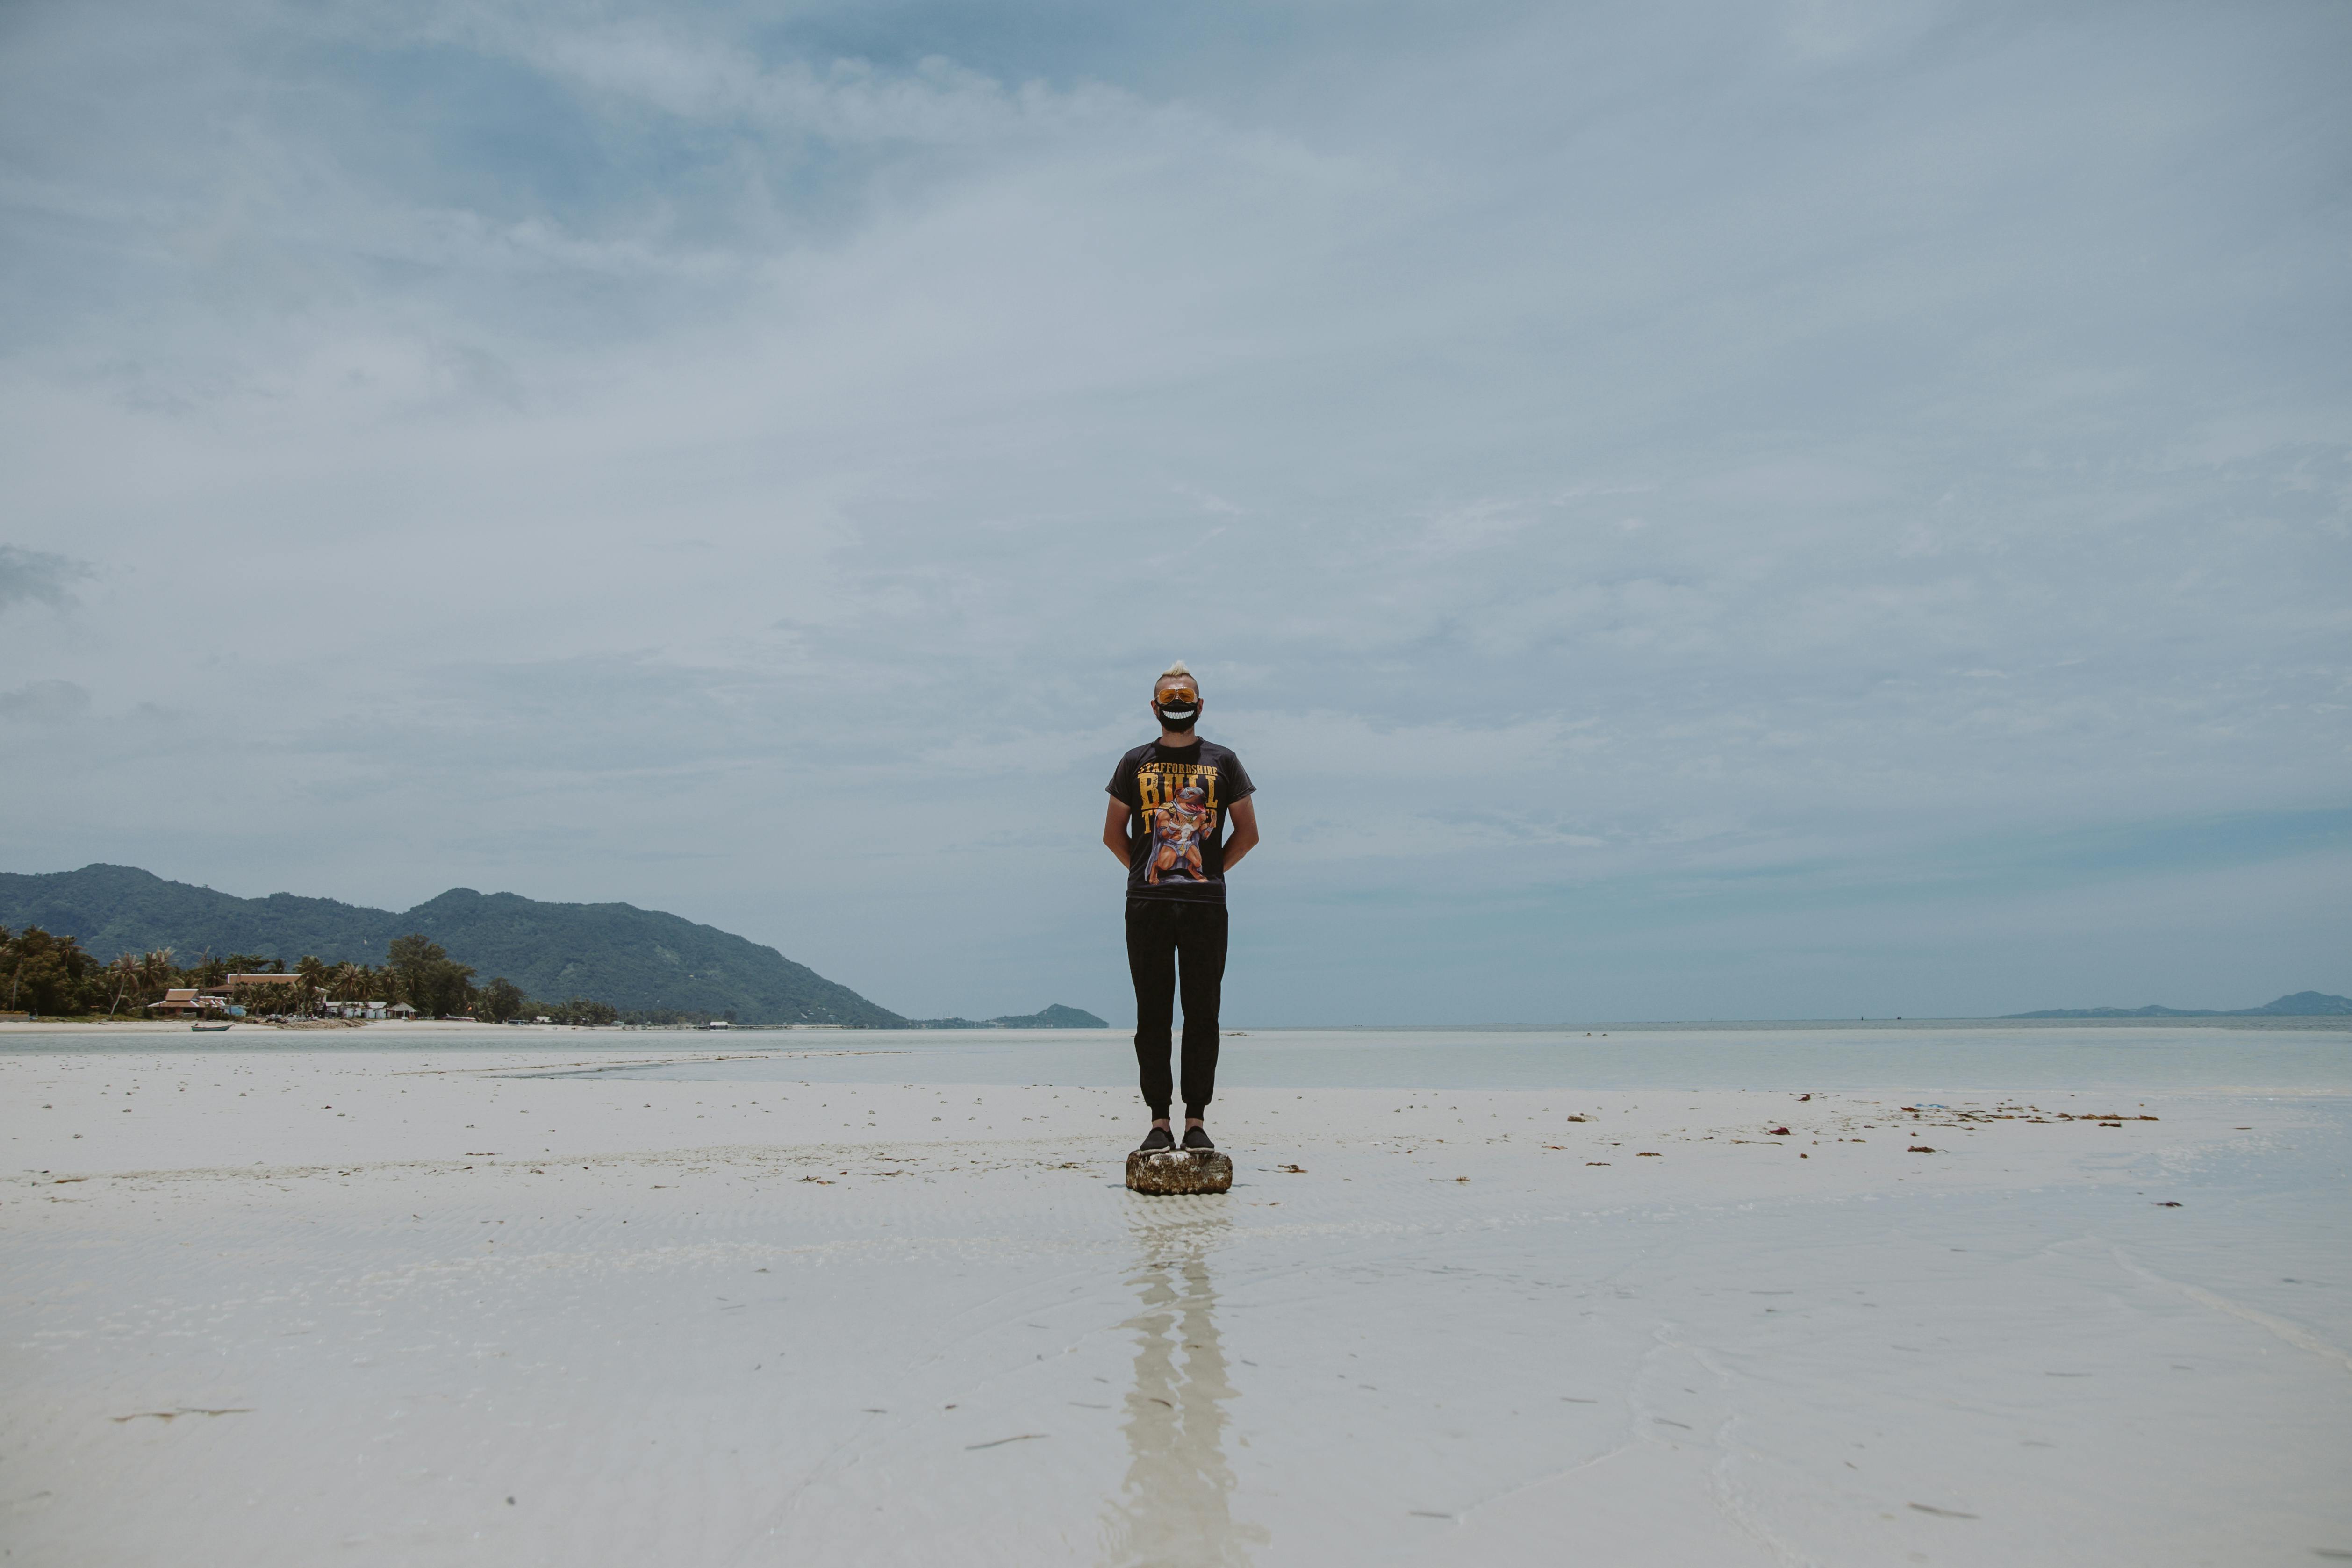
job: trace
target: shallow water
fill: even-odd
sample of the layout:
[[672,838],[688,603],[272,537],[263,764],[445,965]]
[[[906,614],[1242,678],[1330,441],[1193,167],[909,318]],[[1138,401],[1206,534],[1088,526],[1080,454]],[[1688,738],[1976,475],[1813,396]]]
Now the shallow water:
[[[2352,1092],[2352,1022],[2193,1026],[1969,1021],[1961,1023],[1635,1025],[1597,1030],[1454,1029],[1229,1031],[1222,1042],[1219,1083],[1225,1088],[1601,1089],[1740,1089],[2132,1090],[2268,1089],[2284,1092]],[[693,1081],[1121,1086],[1133,1082],[1131,1038],[1123,1030],[851,1031],[812,1033],[751,1030],[726,1036],[690,1030],[570,1031],[484,1028],[475,1030],[236,1031],[213,1036],[12,1032],[0,1038],[0,1052],[269,1051],[354,1049],[439,1052],[485,1051],[577,1053],[583,1074]]]
[[[252,1037],[144,1057],[6,1053],[5,1134],[34,1166],[0,1191],[13,1290],[0,1308],[16,1554],[40,1562],[855,1563],[1197,1568],[1643,1563],[1658,1568],[2194,1565],[2303,1562],[2352,1552],[2352,1511],[2336,1467],[2352,1441],[2352,1281],[2336,1263],[2352,1223],[2352,1097],[2339,1087],[2352,1032],[1853,1028],[1569,1031],[1254,1031],[1231,1039],[1232,1082],[1289,1072],[1302,1088],[1220,1102],[1238,1171],[1227,1198],[1142,1198],[1119,1186],[1130,1064],[1120,1035],[433,1035]],[[1791,1107],[1795,1063],[1874,1081],[1866,1100],[1974,1097],[1965,1081],[2033,1075],[2158,1115],[2107,1130],[2055,1118],[1949,1127],[1928,1151],[1872,1131],[1885,1111],[1842,1095]],[[1404,1084],[1434,1063],[1450,1092],[1476,1075],[1536,1074],[1539,1095],[1306,1088]],[[1611,1074],[1634,1087],[1568,1130],[1549,1092]],[[2158,1098],[2151,1080],[2226,1075],[2263,1088]],[[1784,1092],[1685,1097],[1648,1088],[1743,1076]],[[727,1078],[820,1074],[834,1087],[737,1094]],[[1802,1146],[1753,1136],[1765,1108],[1803,1127]],[[932,1118],[952,1096],[980,1130],[952,1136]],[[559,1134],[518,1150],[476,1126]],[[984,1073],[1055,1088],[967,1088]]]
[[[1432,1089],[1853,1089],[1916,1085],[1942,1090],[2134,1089],[2147,1092],[2221,1087],[2352,1092],[2352,1030],[1948,1029],[1873,1031],[1836,1030],[1709,1029],[1597,1033],[1447,1030],[1251,1031],[1222,1041],[1219,1082],[1226,1089],[1349,1087]],[[698,1081],[1123,1085],[1133,1079],[1132,1046],[1122,1032],[1086,1030],[991,1033],[985,1040],[941,1043],[933,1035],[861,1033],[845,1053],[752,1055],[732,1060],[583,1068],[592,1073]]]
[[[2223,1103],[2249,1140],[2134,1148],[2123,1137],[2004,1124],[2005,1161],[2061,1137],[2095,1143],[1998,1189],[1847,1186],[1794,1197],[1741,1188],[1597,1191],[1583,1162],[1486,1142],[1411,1150],[1324,1136],[1292,1172],[1250,1158],[1231,1200],[1140,1197],[1052,1154],[981,1161],[951,1145],[809,1171],[706,1151],[603,1163],[280,1171],[231,1186],[225,1172],[160,1173],[19,1199],[0,1334],[18,1349],[1,1434],[17,1455],[18,1554],[56,1563],[802,1563],[1028,1568],[1310,1568],[1335,1562],[1459,1568],[1590,1563],[1702,1568],[2284,1564],[2352,1551],[2340,1464],[2352,1418],[2342,1395],[2352,1294],[2336,1260],[2347,1220],[2352,1099]],[[2214,1108],[2186,1096],[2161,1105],[2167,1134]],[[520,1086],[465,1071],[485,1112]]]

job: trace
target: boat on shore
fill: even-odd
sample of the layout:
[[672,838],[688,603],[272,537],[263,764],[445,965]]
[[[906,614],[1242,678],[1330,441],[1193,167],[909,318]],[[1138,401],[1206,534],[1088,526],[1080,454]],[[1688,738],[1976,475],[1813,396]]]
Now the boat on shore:
[[190,1026],[192,1032],[217,1032],[228,1030],[232,1026],[228,1021],[210,1022],[200,1022],[194,1023]]

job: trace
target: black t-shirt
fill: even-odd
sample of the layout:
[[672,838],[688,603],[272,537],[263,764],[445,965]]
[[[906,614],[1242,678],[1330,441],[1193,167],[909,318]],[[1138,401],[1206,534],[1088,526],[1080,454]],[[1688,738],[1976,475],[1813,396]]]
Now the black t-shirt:
[[1130,809],[1129,896],[1223,902],[1224,817],[1233,803],[1254,794],[1254,785],[1233,750],[1203,739],[1175,748],[1154,740],[1122,755],[1106,789]]

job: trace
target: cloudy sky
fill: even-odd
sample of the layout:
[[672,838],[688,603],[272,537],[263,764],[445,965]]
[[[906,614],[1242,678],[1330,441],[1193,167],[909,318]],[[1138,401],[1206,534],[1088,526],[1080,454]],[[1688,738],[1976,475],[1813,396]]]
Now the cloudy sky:
[[2352,992],[2352,10],[2338,4],[1513,3],[684,3],[17,0],[0,24],[0,868],[47,872],[109,860],[249,895],[284,889],[402,909],[452,885],[664,908],[752,936],[904,1012],[986,1015],[1061,1001],[1130,1017],[1099,791],[1170,657],[1202,672],[1209,733],[1252,767],[1267,841],[1236,877],[1229,1020],[1275,1023],[1968,1014],[2103,1003],[2241,1007],[2302,987]]

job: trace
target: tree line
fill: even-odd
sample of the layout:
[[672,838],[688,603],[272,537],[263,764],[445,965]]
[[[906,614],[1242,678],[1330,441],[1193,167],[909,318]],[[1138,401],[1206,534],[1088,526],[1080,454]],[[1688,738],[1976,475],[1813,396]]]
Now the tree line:
[[102,962],[80,949],[74,936],[55,935],[33,925],[15,933],[0,928],[0,1009],[63,1018],[141,1017],[172,988],[221,988],[232,974],[296,974],[300,985],[263,984],[234,987],[227,999],[252,1016],[306,1017],[325,1014],[341,1002],[405,1003],[424,1018],[468,1018],[493,1024],[543,1017],[553,1022],[592,1025],[695,1021],[675,1012],[640,1011],[625,1014],[607,1004],[579,997],[560,1002],[534,999],[503,976],[478,984],[474,968],[450,959],[445,949],[420,933],[394,940],[383,966],[332,962],[304,955],[289,967],[282,959],[252,954],[203,955],[194,964],[181,964],[169,947]]

